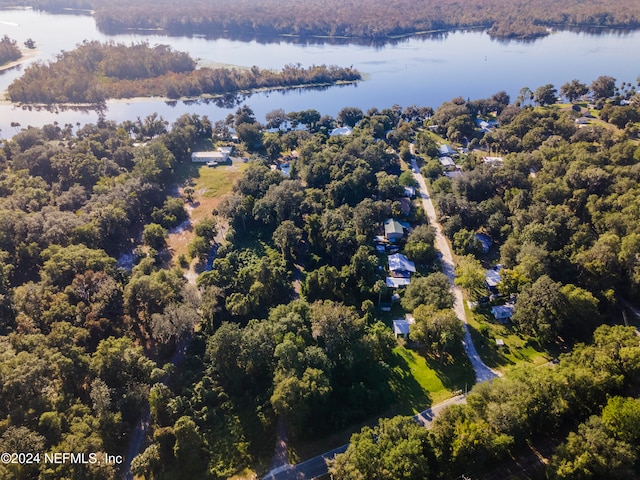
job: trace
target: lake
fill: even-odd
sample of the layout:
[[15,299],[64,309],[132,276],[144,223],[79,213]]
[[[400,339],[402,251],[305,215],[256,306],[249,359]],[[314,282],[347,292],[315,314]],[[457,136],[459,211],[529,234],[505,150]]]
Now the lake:
[[[211,39],[200,37],[170,37],[153,34],[106,35],[97,30],[92,17],[85,15],[51,14],[29,10],[0,10],[0,35],[7,35],[22,44],[29,37],[36,42],[38,54],[33,61],[50,61],[62,50],[70,50],[86,39],[127,43],[146,41],[150,44],[167,44],[177,50],[187,52],[204,66],[215,63],[278,69],[289,63],[355,66],[367,79],[357,84],[318,90],[309,89],[255,94],[239,100],[253,109],[260,122],[266,113],[277,108],[292,111],[311,109],[334,116],[345,106],[357,106],[365,111],[372,107],[383,108],[398,104],[403,107],[414,104],[435,107],[456,96],[472,99],[484,98],[504,89],[514,100],[522,87],[536,88],[549,82],[557,87],[574,78],[588,84],[601,75],[611,75],[621,82],[635,82],[640,73],[639,60],[640,31],[606,31],[598,34],[566,31],[558,32],[533,42],[497,41],[480,31],[460,31],[443,33],[436,36],[413,37],[387,45],[335,44],[276,39],[247,40]],[[105,118],[119,122],[147,116],[155,111],[170,122],[185,112],[206,115],[213,121],[224,118],[238,107],[238,102],[219,105],[196,102],[166,102],[157,100],[109,101]],[[6,102],[0,105],[0,127],[4,138],[10,137],[17,129],[10,124],[41,126],[56,121],[61,124],[95,122],[99,115],[95,112],[62,111],[56,112],[18,108]],[[20,74],[27,65],[0,73],[0,90],[4,90]]]

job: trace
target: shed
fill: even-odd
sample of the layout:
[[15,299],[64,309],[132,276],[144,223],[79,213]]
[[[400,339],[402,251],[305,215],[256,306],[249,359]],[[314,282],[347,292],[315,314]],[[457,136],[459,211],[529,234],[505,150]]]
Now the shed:
[[396,200],[398,201],[400,205],[400,209],[403,215],[407,216],[409,215],[411,211],[412,203],[410,199],[405,197],[403,197]]
[[503,157],[493,156],[487,156],[483,157],[483,162],[490,165],[494,166],[498,166],[502,165],[504,160]]
[[488,253],[488,252],[490,248],[493,244],[493,240],[487,235],[481,233],[477,233],[474,235],[474,239],[478,241],[482,244],[482,249],[483,253]]
[[416,192],[416,191],[415,187],[411,186],[405,186],[404,189],[404,196],[409,198],[413,198],[415,196]]

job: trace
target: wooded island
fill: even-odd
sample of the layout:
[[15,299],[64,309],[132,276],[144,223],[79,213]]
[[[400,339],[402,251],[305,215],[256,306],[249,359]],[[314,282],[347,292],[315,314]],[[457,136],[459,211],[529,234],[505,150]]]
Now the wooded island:
[[15,80],[7,89],[12,102],[47,104],[81,103],[96,104],[114,98],[150,97],[154,96],[176,99],[184,97],[215,96],[234,94],[259,89],[291,88],[305,86],[325,86],[343,82],[354,82],[362,78],[356,69],[322,65],[304,68],[300,65],[286,65],[280,72],[254,67],[244,69],[234,68],[196,68],[196,62],[186,53],[175,51],[165,45],[151,47],[146,43],[128,45],[93,41],[81,43],[75,50],[59,54],[56,60],[49,63],[38,62],[28,67],[22,76]]

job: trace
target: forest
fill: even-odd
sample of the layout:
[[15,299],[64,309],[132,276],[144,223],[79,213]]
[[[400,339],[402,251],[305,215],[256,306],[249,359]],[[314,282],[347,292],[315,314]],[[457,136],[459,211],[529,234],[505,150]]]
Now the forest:
[[[358,38],[383,41],[417,33],[451,29],[484,28],[495,38],[531,38],[548,35],[548,29],[577,27],[582,28],[637,28],[640,24],[640,6],[635,1],[593,0],[519,0],[514,2],[475,0],[461,2],[457,0],[396,0],[386,1],[328,0],[321,2],[290,0],[240,0],[232,3],[221,0],[200,0],[190,2],[188,12],[181,5],[165,0],[152,2],[144,0],[134,2],[97,0],[31,0],[23,4],[51,11],[61,11],[65,8],[93,10],[99,29],[111,34],[123,33],[129,30],[148,30],[161,29],[173,35],[200,33],[216,37],[221,36],[290,35],[309,37]],[[1,0],[7,6],[17,5],[14,0]]]
[[[398,351],[410,351],[436,368],[466,371],[461,325],[451,310],[453,299],[434,246],[434,233],[421,206],[405,195],[416,183],[407,163],[416,155],[443,226],[458,257],[457,280],[482,311],[485,269],[499,261],[503,266],[493,305],[512,299],[516,303],[508,334],[555,360],[536,366],[524,358],[500,367],[505,377],[473,387],[465,405],[448,408],[429,431],[403,416],[386,419],[353,435],[349,449],[329,466],[334,478],[482,478],[538,445],[547,445],[548,463],[541,473],[551,478],[629,478],[639,473],[638,445],[640,350],[632,313],[621,315],[640,290],[640,155],[636,85],[602,75],[588,86],[577,81],[524,89],[513,102],[504,91],[477,101],[455,98],[436,108],[413,106],[363,110],[346,106],[333,118],[316,111],[269,111],[262,124],[246,104],[220,122],[186,114],[170,125],[157,115],[117,124],[105,120],[78,128],[72,124],[22,128],[0,149],[0,451],[33,452],[98,452],[126,455],[134,427],[148,408],[150,427],[130,470],[146,479],[227,478],[239,472],[267,472],[280,426],[288,430],[293,459],[301,446],[382,416],[407,399],[412,377],[400,368]],[[188,183],[202,172],[191,165],[191,152],[231,144],[234,132],[240,142],[232,145],[248,160],[229,193],[193,229],[188,256],[174,259],[167,243],[170,230],[187,220],[198,193]],[[117,478],[118,465],[106,464],[0,465],[1,478]],[[415,265],[408,287],[387,287],[392,251],[406,255]],[[444,142],[469,149],[456,155],[457,175],[446,175],[437,151]],[[487,362],[496,321],[488,319],[473,333]],[[390,320],[407,313],[416,318],[406,341],[394,338]],[[404,231],[395,242],[378,240],[389,218],[401,219]],[[473,385],[464,374],[448,385],[451,391]],[[476,242],[478,232],[494,240],[488,253]],[[352,126],[350,135],[330,135],[335,126]],[[197,266],[197,279],[184,276],[189,265]],[[130,267],[122,263],[123,253],[135,259]]]
[[12,102],[46,104],[83,103],[98,104],[108,99],[158,96],[173,99],[185,97],[214,96],[226,95],[256,89],[268,89],[307,86],[324,86],[341,82],[354,82],[361,78],[358,70],[326,65],[303,67],[299,64],[288,64],[280,72],[253,67],[249,69],[221,68],[196,68],[196,63],[188,54],[175,51],[165,45],[149,46],[146,42],[129,45],[86,41],[73,50],[59,54],[56,60],[48,63],[38,62],[28,67],[22,76],[13,81],[8,88],[8,95]]
[[20,59],[22,55],[16,41],[12,39],[5,35],[0,40],[0,66],[14,61]]

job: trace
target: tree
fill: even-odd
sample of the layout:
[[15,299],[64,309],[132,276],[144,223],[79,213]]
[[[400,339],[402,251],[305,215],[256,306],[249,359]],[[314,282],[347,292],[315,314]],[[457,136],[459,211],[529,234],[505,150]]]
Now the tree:
[[535,101],[540,105],[543,106],[552,104],[556,102],[557,95],[557,91],[552,84],[548,84],[539,87],[535,90],[534,97]]
[[423,343],[429,346],[435,346],[440,356],[440,362],[442,362],[447,347],[457,345],[461,345],[465,333],[461,322],[457,317],[454,311],[450,309],[438,310],[429,305],[420,305],[414,310],[413,315],[416,323],[410,327],[410,337],[416,341]]
[[466,255],[466,256],[459,258],[455,271],[456,276],[455,283],[466,289],[473,298],[477,298],[484,291],[485,285],[485,270],[477,259],[471,255]]
[[449,280],[447,276],[440,272],[430,274],[426,277],[420,277],[414,278],[406,289],[405,294],[401,301],[402,307],[409,311],[414,311],[419,305],[430,305],[438,309],[444,309],[451,308],[454,303],[454,298]]
[[247,150],[254,151],[261,146],[263,133],[261,125],[257,123],[241,123],[236,126],[236,130],[239,140],[245,144]]
[[276,109],[269,112],[265,115],[266,125],[267,129],[273,129],[271,128],[279,129],[286,119],[286,115],[284,109]]
[[178,419],[175,424],[173,429],[175,437],[174,454],[176,460],[181,469],[185,474],[185,478],[198,478],[203,474],[208,462],[204,441],[194,421],[190,417],[184,416]]
[[564,325],[566,308],[566,299],[560,290],[562,285],[553,281],[550,277],[543,275],[530,286],[524,288],[517,299],[512,320],[525,333],[535,335],[543,341],[549,341],[556,336]]
[[193,333],[195,327],[200,323],[201,319],[196,310],[191,306],[184,304],[171,304],[166,307],[162,313],[157,313],[152,315],[151,324],[151,333],[154,339],[163,344],[167,344],[172,340],[177,344],[182,338],[187,337]]
[[615,439],[610,433],[600,417],[592,416],[588,421],[580,425],[577,433],[571,432],[567,438],[567,441],[558,448],[550,464],[549,472],[552,479],[596,479],[600,478],[615,479],[626,479],[635,477],[634,464],[637,458],[637,454],[631,445],[626,442]]
[[363,118],[363,114],[362,110],[356,107],[343,107],[339,112],[337,116],[337,120],[339,124],[348,126],[353,127]]
[[157,251],[164,249],[166,246],[167,230],[159,224],[155,223],[151,223],[146,225],[143,232],[142,237],[144,243]]
[[280,249],[285,259],[289,259],[293,257],[293,252],[300,242],[302,238],[302,230],[296,226],[294,222],[290,220],[285,220],[276,228],[272,236],[274,244]]
[[378,425],[374,427],[365,427],[358,433],[353,434],[346,452],[336,456],[334,460],[329,463],[329,474],[337,480],[351,480],[370,479],[374,480],[427,479],[430,475],[429,459],[433,457],[431,450],[428,431],[410,417],[395,417],[388,419],[380,419]]
[[576,78],[570,82],[563,84],[560,89],[560,93],[564,96],[571,102],[586,94],[589,90],[586,84],[579,82]]
[[605,99],[609,98],[613,96],[615,92],[615,85],[616,79],[610,76],[603,75],[605,76],[600,76],[595,80],[591,84],[589,88],[592,93],[596,99]]

